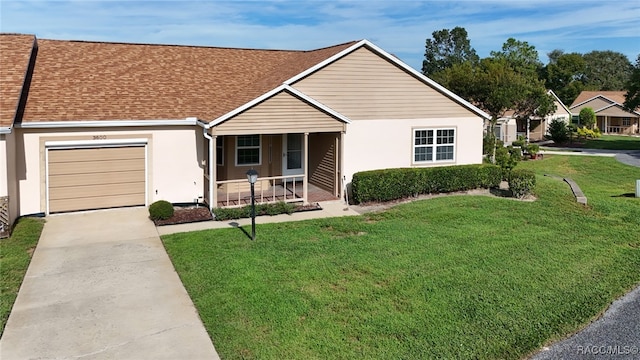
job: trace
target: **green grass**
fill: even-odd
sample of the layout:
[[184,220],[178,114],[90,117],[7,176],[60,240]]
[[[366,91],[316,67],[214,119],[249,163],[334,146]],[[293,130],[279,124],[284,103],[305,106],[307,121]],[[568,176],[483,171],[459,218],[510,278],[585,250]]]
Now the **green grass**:
[[20,218],[16,224],[13,232],[10,238],[0,240],[0,335],[3,331],[30,261],[32,253],[36,246],[43,227],[43,220],[32,218]]
[[[257,226],[257,240],[251,243],[240,229],[226,229],[177,234],[163,237],[164,243],[220,355],[226,359],[433,358],[518,359],[546,344],[578,329],[600,314],[610,302],[640,282],[640,200],[619,195],[633,192],[633,180],[640,177],[640,168],[631,168],[608,158],[549,156],[544,160],[525,162],[518,166],[534,170],[538,175],[537,202],[525,202],[481,196],[443,197],[401,205],[379,214]],[[582,187],[591,204],[585,208],[575,202],[567,184],[541,175],[545,173],[570,176]]]
[[623,150],[640,150],[640,137],[636,137],[613,135],[604,135],[600,138],[596,139],[587,139],[584,146],[585,148],[598,149]]

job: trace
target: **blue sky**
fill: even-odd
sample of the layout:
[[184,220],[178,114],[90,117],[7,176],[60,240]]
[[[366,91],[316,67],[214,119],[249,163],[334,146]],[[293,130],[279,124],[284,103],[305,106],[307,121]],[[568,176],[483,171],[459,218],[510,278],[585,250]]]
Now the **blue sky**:
[[358,0],[290,1],[286,0],[236,1],[40,1],[0,0],[0,32],[35,34],[38,38],[195,45],[254,48],[297,49],[312,49],[365,38],[397,56],[416,69],[421,69],[425,41],[436,30],[458,26],[466,28],[472,45],[481,57],[488,56],[490,51],[499,49],[509,37],[528,42],[536,47],[543,62],[547,61],[546,53],[554,49],[584,53],[594,50],[611,50],[624,53],[633,63],[640,51],[640,1],[550,1],[546,0],[478,1],[406,1]]

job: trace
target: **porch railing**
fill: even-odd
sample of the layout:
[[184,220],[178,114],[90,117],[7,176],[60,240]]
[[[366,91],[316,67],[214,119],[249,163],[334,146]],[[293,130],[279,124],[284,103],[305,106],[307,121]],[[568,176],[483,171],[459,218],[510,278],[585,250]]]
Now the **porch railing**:
[[[305,202],[304,185],[307,176],[301,175],[259,177],[255,185],[255,203],[293,202]],[[223,180],[215,182],[217,193],[217,206],[222,207],[239,207],[247,205],[251,203],[250,192],[250,185],[246,179],[236,179],[232,180]]]
[[607,133],[622,133],[629,127],[624,126],[607,126]]

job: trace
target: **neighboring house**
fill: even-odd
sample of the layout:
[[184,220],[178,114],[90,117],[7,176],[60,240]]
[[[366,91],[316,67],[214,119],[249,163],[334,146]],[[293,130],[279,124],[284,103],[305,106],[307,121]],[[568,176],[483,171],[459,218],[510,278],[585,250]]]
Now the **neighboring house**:
[[161,199],[176,203],[206,202],[211,208],[246,204],[246,170],[256,169],[260,176],[257,193],[261,201],[309,201],[310,188],[333,199],[341,197],[354,172],[384,168],[482,163],[482,125],[488,115],[368,41],[352,42],[310,51],[258,50],[206,47],[47,40],[30,35],[1,34],[0,39],[2,107],[0,113],[0,198],[5,202],[5,225],[20,215],[151,204]]
[[552,113],[543,118],[532,117],[529,121],[528,128],[527,130],[527,120],[518,118],[516,119],[517,123],[517,135],[534,142],[545,140],[545,135],[548,135],[549,125],[553,120],[559,120],[569,124],[572,116],[571,112],[562,102],[552,90],[548,90],[548,94],[554,98],[554,103],[556,106],[556,110]]
[[[507,115],[506,117],[499,118],[494,126],[494,134],[497,139],[503,142],[504,145],[507,146],[511,145],[513,141],[517,140],[517,128],[516,119]],[[491,125],[489,119],[485,123],[485,135],[491,131]]]
[[625,91],[583,91],[574,101],[570,108],[574,118],[578,118],[580,111],[587,106],[593,109],[597,118],[596,126],[605,134],[634,134],[640,132],[640,108],[633,111],[628,111],[623,108],[623,104],[625,100]]

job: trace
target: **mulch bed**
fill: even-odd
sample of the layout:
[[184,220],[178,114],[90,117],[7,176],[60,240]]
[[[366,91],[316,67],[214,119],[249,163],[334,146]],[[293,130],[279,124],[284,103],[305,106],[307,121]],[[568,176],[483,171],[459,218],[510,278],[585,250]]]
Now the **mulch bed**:
[[[202,207],[175,208],[174,214],[171,218],[164,220],[154,220],[154,224],[157,226],[180,224],[214,220],[212,214],[206,206],[200,206]],[[318,210],[322,209],[319,204],[300,205],[293,211],[298,212]]]
[[171,218],[164,220],[155,220],[154,222],[156,226],[169,225],[213,220],[212,214],[206,206],[202,207],[182,208],[178,208],[174,210],[174,214]]

